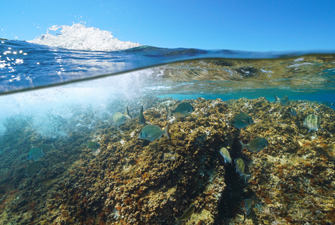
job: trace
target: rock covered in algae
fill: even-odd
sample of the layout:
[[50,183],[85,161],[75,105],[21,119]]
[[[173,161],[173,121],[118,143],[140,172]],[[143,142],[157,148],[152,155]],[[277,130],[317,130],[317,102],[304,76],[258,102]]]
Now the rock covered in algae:
[[[25,166],[15,162],[16,167],[9,173],[2,168],[4,176],[0,184],[3,195],[0,205],[2,223],[28,224],[176,224],[175,217],[180,218],[191,204],[195,205],[194,212],[185,224],[238,224],[243,222],[244,199],[252,199],[253,204],[244,224],[301,224],[308,223],[321,224],[334,223],[334,152],[335,112],[327,106],[305,101],[291,101],[290,105],[296,109],[297,117],[291,117],[285,113],[286,109],[279,104],[273,104],[262,98],[250,100],[244,99],[224,101],[199,99],[188,101],[196,110],[183,120],[175,120],[170,125],[171,140],[163,136],[153,142],[138,139],[138,135],[143,126],[139,124],[138,117],[123,123],[123,132],[117,131],[116,127],[98,121],[96,129],[83,129],[74,131],[67,137],[56,141],[57,149],[52,149],[45,158],[49,166],[33,177],[26,177],[19,175],[25,173]],[[166,114],[165,106],[160,99],[146,99],[146,104],[151,104],[144,113],[148,122],[164,127],[171,122],[165,120]],[[231,164],[225,164],[219,152],[222,147],[229,148],[232,160],[239,158],[244,160],[246,173],[252,175],[246,184]],[[240,141],[246,143],[259,136],[266,138],[270,146],[257,153],[241,150]],[[235,128],[228,123],[241,109],[253,118],[255,122],[242,130]],[[304,118],[313,112],[322,115],[321,126],[323,131],[309,131],[302,126]],[[87,141],[95,137],[100,140],[101,152],[95,156],[86,146]],[[31,147],[31,140],[41,143],[40,137],[32,136],[33,132],[21,133],[28,136],[21,144]],[[129,104],[130,113],[134,115],[143,103]],[[171,107],[175,107],[177,102],[171,100]],[[4,179],[13,187],[4,185]],[[25,160],[26,153],[21,159]]]

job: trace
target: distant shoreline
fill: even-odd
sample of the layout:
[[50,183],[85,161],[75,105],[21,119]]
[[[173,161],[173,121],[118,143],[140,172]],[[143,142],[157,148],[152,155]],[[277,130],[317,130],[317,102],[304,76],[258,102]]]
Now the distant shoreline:
[[7,40],[9,39],[0,38],[0,40]]

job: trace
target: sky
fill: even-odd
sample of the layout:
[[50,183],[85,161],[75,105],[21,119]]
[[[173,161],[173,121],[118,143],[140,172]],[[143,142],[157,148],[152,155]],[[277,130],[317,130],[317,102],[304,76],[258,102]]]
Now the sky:
[[329,0],[245,0],[220,0],[216,1],[210,0],[205,1],[189,0],[103,0],[99,1],[75,0],[15,0],[11,1],[2,1],[0,11],[0,38],[23,40],[32,40],[40,35],[45,34],[48,28],[54,25],[70,25],[84,21],[87,27],[93,27],[109,31],[119,40],[137,42],[143,45],[171,48],[225,49],[253,51],[285,51],[308,50],[335,50],[335,0]]

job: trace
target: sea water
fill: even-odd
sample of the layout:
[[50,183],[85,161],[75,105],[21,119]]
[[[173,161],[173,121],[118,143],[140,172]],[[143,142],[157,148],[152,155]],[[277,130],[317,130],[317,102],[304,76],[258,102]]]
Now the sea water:
[[[128,106],[134,124],[140,108],[144,106],[147,124],[164,125],[169,122],[173,128],[177,123],[183,134],[172,138],[189,140],[180,146],[186,149],[192,144],[191,137],[197,127],[183,128],[183,124],[202,118],[211,117],[210,109],[218,105],[218,112],[231,108],[234,112],[251,110],[257,100],[268,113],[274,112],[279,117],[288,118],[284,107],[274,103],[275,95],[280,98],[287,95],[301,116],[307,110],[322,117],[321,129],[327,123],[333,123],[332,119],[335,97],[334,87],[335,63],[334,52],[250,52],[227,50],[168,49],[117,40],[109,32],[76,24],[72,26],[54,26],[45,34],[31,41],[0,40],[0,92],[1,96],[0,131],[1,154],[0,169],[0,212],[3,223],[22,224],[30,223],[59,224],[111,224],[115,222],[126,224],[174,224],[174,217],[179,218],[192,202],[196,204],[196,209],[188,223],[200,221],[204,224],[219,224],[223,221],[241,222],[243,213],[243,198],[253,198],[253,213],[247,221],[256,225],[266,210],[274,210],[277,215],[265,221],[286,223],[306,221],[300,218],[292,218],[293,211],[283,216],[278,207],[272,206],[278,196],[263,195],[250,187],[255,183],[244,183],[243,178],[230,186],[234,165],[230,167],[219,161],[224,170],[207,167],[200,172],[205,179],[203,185],[193,190],[184,188],[176,176],[166,176],[164,182],[155,186],[145,182],[153,171],[159,170],[159,164],[182,156],[191,162],[192,154],[197,154],[197,149],[187,155],[170,144],[159,142],[163,148],[154,143],[138,141],[138,136],[141,126],[122,127],[117,131],[112,119],[114,112],[124,112]],[[318,149],[330,159],[324,171],[334,171],[334,159],[332,141],[332,128],[326,129],[324,135],[306,130],[293,135],[309,138],[296,140],[302,150],[315,144],[316,150],[327,143],[327,149]],[[237,148],[234,140],[239,137],[247,143],[258,130],[231,130],[240,134],[223,141],[217,135],[219,146],[204,143],[213,131],[206,128],[205,135],[194,139],[194,144],[210,149],[212,155],[218,155],[220,147],[226,146],[235,152]],[[32,147],[42,143],[56,146],[39,161],[47,162],[47,166],[35,174],[27,174],[26,169],[31,162],[26,157]],[[184,100],[197,106],[195,114],[188,118],[175,118],[166,123],[165,104],[172,109]],[[330,215],[334,210],[333,201],[329,201],[330,206],[322,206],[315,223],[334,222]],[[137,166],[143,173],[137,178],[142,180],[133,190],[126,184],[132,175],[126,174]],[[142,151],[149,151],[155,148],[159,157],[147,163],[140,155]],[[87,141],[101,142],[102,148],[92,152],[87,147]],[[121,169],[103,164],[106,157],[121,165],[124,171],[112,172]],[[318,176],[314,173],[305,176],[293,175],[289,178],[306,179],[313,183]],[[301,217],[315,218],[313,209],[300,210]],[[201,167],[209,153],[204,153],[200,160],[192,162],[193,167]],[[232,118],[232,113],[228,113],[217,122],[228,124]],[[240,188],[235,199],[226,192],[234,189],[234,184]],[[333,188],[333,180],[320,184],[327,190]],[[299,126],[305,118],[301,117],[297,123],[290,122],[284,126]],[[289,208],[293,199],[285,199],[280,203]],[[251,173],[252,163],[258,159],[249,157],[248,164]],[[74,179],[62,182],[64,177],[77,176],[78,182]],[[172,169],[171,173],[180,173],[181,166]],[[275,191],[263,184],[267,194]],[[234,205],[224,214],[218,210],[229,208],[229,204]],[[205,125],[213,129],[217,126],[212,122]],[[284,160],[288,155],[283,153],[277,160]],[[287,151],[296,153],[296,149],[289,147]],[[90,179],[91,183],[86,188],[83,184]],[[274,134],[267,139],[281,138]],[[236,156],[248,157],[239,153],[231,153]],[[216,200],[210,201],[211,192]],[[273,125],[283,122],[273,122],[266,129]],[[40,208],[48,209],[38,214]],[[268,152],[268,159],[275,156]],[[327,107],[327,113],[319,107]],[[295,168],[297,164],[291,163],[290,167]],[[98,176],[100,180],[91,180]],[[183,199],[175,200],[180,195]],[[116,151],[119,155],[113,158]],[[98,200],[93,196],[100,195]]]

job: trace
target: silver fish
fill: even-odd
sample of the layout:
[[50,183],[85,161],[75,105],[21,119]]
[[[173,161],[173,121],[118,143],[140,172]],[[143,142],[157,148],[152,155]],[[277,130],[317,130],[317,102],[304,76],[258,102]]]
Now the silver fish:
[[180,103],[174,110],[170,110],[168,106],[166,106],[167,114],[166,120],[167,119],[171,116],[174,115],[177,117],[186,117],[186,116],[196,110],[194,108],[190,103],[184,102],[182,103]]
[[290,115],[291,119],[293,115],[294,116],[295,116],[296,118],[297,114],[296,110],[292,107],[290,107],[287,111]]
[[169,138],[170,138],[168,128],[169,130],[169,125],[166,126],[164,130],[163,130],[159,127],[155,125],[148,125],[144,127],[143,127],[139,134],[138,138],[148,140],[152,142],[156,139],[160,138],[163,134]]
[[41,161],[37,161],[33,162],[28,165],[26,173],[28,176],[34,174],[41,172],[39,171],[48,163]]
[[177,218],[176,219],[177,222],[184,222],[190,219],[190,218],[195,210],[195,206],[193,203],[185,212],[181,217]]
[[40,158],[46,155],[43,152],[43,151],[36,147],[35,147],[31,149],[28,153],[27,159],[29,160],[33,160],[37,161]]
[[87,147],[92,150],[96,150],[102,146],[98,143],[96,142],[89,141],[87,144]]
[[319,103],[326,105],[326,106],[330,106],[335,103],[331,103],[327,101],[322,101]]
[[127,118],[129,119],[132,117],[129,115],[129,111],[127,106],[126,110],[127,111],[123,114],[119,112],[114,113],[113,118],[113,123],[117,126],[117,130],[119,130],[119,126],[124,123],[124,122]]
[[309,129],[309,133],[311,130],[318,131],[318,127],[319,128],[323,129],[320,126],[320,122],[321,118],[320,117],[313,114],[309,114],[311,115],[308,115],[305,119],[303,123],[303,126],[307,127]]
[[251,211],[252,205],[252,200],[250,199],[245,199],[243,202],[244,207],[243,205],[244,220],[243,223],[245,220],[247,215],[248,216],[249,216]]
[[146,121],[145,120],[143,113],[143,107],[142,105],[139,113],[139,123],[140,125],[144,125]]
[[224,159],[225,162],[232,163],[232,161],[229,151],[224,147],[223,146],[220,150],[220,153]]
[[275,98],[275,102],[273,103],[278,103],[279,102],[282,104],[280,105],[287,106],[290,104],[290,101],[287,95],[286,95],[280,99],[275,95],[274,94]]
[[238,158],[234,160],[236,168],[236,171],[241,175],[239,176],[243,176],[245,180],[245,182],[247,182],[247,178],[251,176],[252,175],[245,174],[245,164],[242,158]]
[[250,116],[246,113],[245,112],[241,112],[235,116],[232,120],[231,123],[235,128],[240,129],[246,128],[247,126],[253,124],[254,122]]
[[245,147],[246,148],[250,151],[253,152],[258,152],[262,150],[269,145],[269,141],[268,143],[267,139],[263,138],[256,138],[252,140],[247,144],[243,144],[240,140],[240,142],[242,146],[242,151]]

